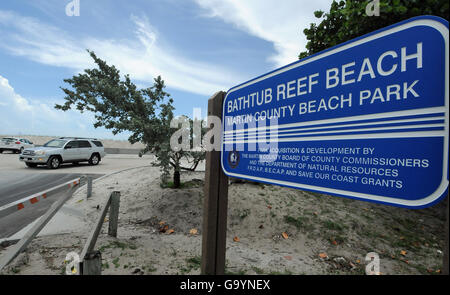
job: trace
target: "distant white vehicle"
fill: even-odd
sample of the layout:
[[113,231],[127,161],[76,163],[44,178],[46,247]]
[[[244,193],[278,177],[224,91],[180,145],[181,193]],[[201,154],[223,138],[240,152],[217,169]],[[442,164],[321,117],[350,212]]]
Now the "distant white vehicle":
[[30,141],[24,138],[10,137],[5,137],[0,139],[0,153],[3,153],[3,151],[11,151],[15,153],[22,153],[24,149],[28,148],[32,148],[35,147],[33,143],[33,142]]

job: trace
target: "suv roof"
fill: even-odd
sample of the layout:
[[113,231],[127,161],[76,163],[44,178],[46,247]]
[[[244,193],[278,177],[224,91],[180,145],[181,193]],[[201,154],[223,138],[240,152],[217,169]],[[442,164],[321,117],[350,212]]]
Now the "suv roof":
[[66,139],[81,140],[97,140],[98,142],[98,139],[94,138],[77,137],[76,137],[61,137],[57,139]]

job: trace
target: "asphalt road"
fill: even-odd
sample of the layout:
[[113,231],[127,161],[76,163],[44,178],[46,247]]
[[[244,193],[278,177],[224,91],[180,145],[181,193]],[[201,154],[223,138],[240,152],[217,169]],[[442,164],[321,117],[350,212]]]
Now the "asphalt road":
[[[0,171],[0,206],[2,206],[23,198],[27,197],[35,193],[40,192],[81,176],[79,173],[67,174],[68,173],[60,174],[41,173],[31,174],[27,174],[16,172],[10,172]],[[98,177],[102,174],[92,174],[93,177]]]
[[24,162],[19,161],[19,154],[5,153],[0,154],[0,172],[15,172],[36,174],[37,173],[54,173],[58,174],[63,173],[78,173],[82,174],[86,173],[93,174],[107,174],[129,168],[142,166],[151,164],[149,163],[155,158],[150,155],[146,155],[140,158],[136,155],[120,154],[109,154],[104,158],[101,161],[97,166],[91,166],[86,163],[81,163],[77,166],[70,164],[64,164],[58,169],[49,169],[44,166],[39,166],[35,168],[27,168]]
[[[81,163],[79,165],[65,164],[58,169],[49,169],[45,167],[30,168],[26,167],[24,163],[18,160],[19,154],[4,153],[0,155],[0,206],[3,206],[60,184],[84,175],[89,175],[95,178],[108,174],[130,168],[149,165],[152,159],[151,155],[140,158],[136,155],[108,155],[101,161],[99,165],[93,166]],[[43,201],[38,202],[15,213],[0,219],[0,238],[5,238],[10,236],[44,214],[54,201],[55,201],[62,195],[54,195]]]

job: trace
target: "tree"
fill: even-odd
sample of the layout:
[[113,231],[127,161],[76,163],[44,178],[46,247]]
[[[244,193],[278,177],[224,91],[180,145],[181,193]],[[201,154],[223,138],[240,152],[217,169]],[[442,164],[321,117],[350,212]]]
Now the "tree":
[[449,5],[448,0],[429,0],[425,1],[415,0],[380,0],[379,12],[380,16],[366,16],[366,5],[371,1],[362,1],[348,0],[346,1],[333,1],[329,12],[317,11],[314,12],[315,17],[323,20],[317,25],[312,23],[309,28],[304,29],[304,33],[308,41],[306,47],[307,50],[299,54],[299,59],[303,58],[344,42],[373,31],[415,16],[424,15],[432,15],[439,16],[448,20],[449,18]]
[[[176,118],[171,122],[171,127],[178,130],[172,134],[170,145],[172,149],[171,160],[172,160],[171,164],[174,169],[174,187],[180,187],[180,169],[184,170],[195,171],[199,163],[206,158],[206,154],[205,149],[202,143],[203,138],[208,129],[205,127],[206,123],[205,121],[197,118],[191,119],[187,116],[183,115]],[[189,167],[185,167],[181,165],[181,159],[191,166]]]
[[[141,151],[140,155],[150,151],[156,156],[156,165],[161,166],[163,183],[167,183],[167,177],[172,167],[174,171],[174,187],[180,187],[180,169],[195,170],[198,164],[205,156],[203,152],[173,151],[170,145],[170,138],[174,131],[169,124],[174,119],[173,110],[173,100],[168,93],[164,91],[164,82],[160,76],[154,79],[154,85],[145,89],[138,89],[127,74],[121,79],[119,70],[97,57],[94,52],[87,50],[97,66],[92,69],[85,69],[83,73],[76,75],[69,79],[64,79],[64,82],[70,84],[71,89],[60,87],[66,95],[64,105],[55,104],[55,108],[65,111],[73,108],[81,112],[89,111],[94,113],[96,122],[94,124],[95,128],[102,126],[112,130],[113,135],[128,130],[131,134],[128,139],[130,143],[142,142],[147,146]],[[181,167],[181,158],[186,158],[194,164],[190,167]]]

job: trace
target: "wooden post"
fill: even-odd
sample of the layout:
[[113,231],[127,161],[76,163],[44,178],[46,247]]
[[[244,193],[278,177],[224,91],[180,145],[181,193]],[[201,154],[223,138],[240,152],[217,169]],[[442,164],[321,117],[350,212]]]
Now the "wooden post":
[[94,252],[88,253],[84,259],[82,265],[82,275],[101,275],[102,262],[101,255],[100,251],[96,251]]
[[[203,212],[202,250],[201,273],[207,275],[219,275],[224,274],[225,268],[226,235],[227,225],[228,186],[228,178],[222,170],[220,158],[221,154],[220,150],[218,151],[209,151],[206,155],[206,165]],[[208,116],[216,116],[222,119],[222,107],[226,92],[217,92],[208,100]],[[219,139],[221,143],[222,138],[214,138],[215,141]]]
[[92,187],[93,177],[91,176],[87,176],[87,198],[90,198],[92,195]]
[[445,234],[445,246],[443,260],[443,272],[441,272],[445,275],[449,275],[449,193],[447,194],[446,203],[446,215]]
[[120,192],[118,191],[114,191],[111,195],[111,200],[109,212],[109,222],[108,235],[115,237],[117,237],[118,221],[119,214],[120,196]]
[[95,244],[102,227],[105,218],[111,201],[111,194],[106,200],[99,217],[95,226],[88,237],[87,241],[80,255],[81,261],[84,261],[84,258],[90,253],[94,250]]

